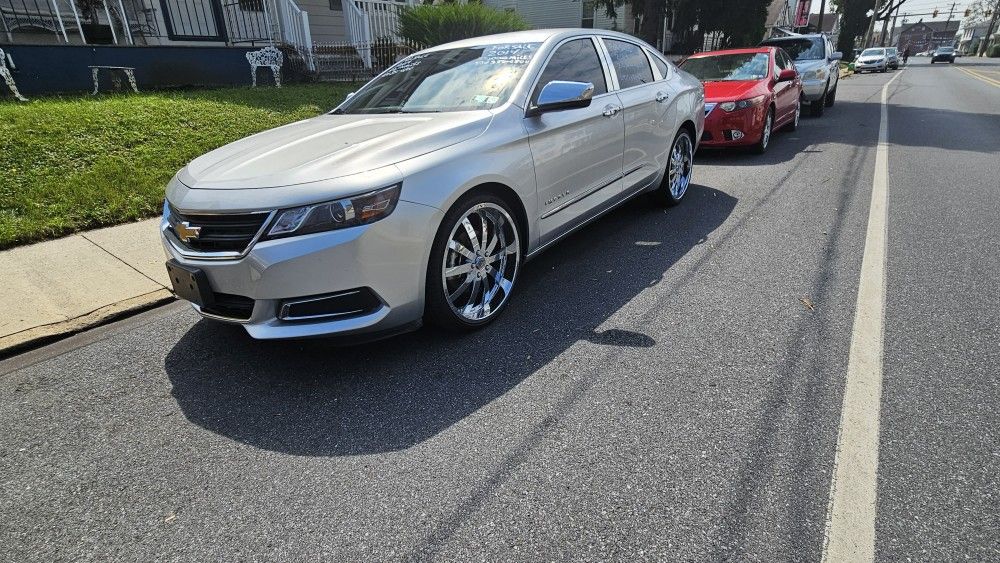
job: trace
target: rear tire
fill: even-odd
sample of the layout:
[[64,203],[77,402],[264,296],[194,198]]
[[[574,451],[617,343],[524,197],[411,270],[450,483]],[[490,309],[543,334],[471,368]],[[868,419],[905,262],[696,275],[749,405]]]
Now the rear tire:
[[655,203],[669,207],[676,206],[681,202],[689,187],[693,172],[694,144],[691,134],[686,128],[682,128],[677,134],[671,146],[666,171],[659,187],[650,194]]
[[792,132],[797,131],[801,115],[803,102],[801,95],[797,103],[796,109],[793,120],[784,127],[786,131]]
[[522,259],[521,233],[510,204],[492,193],[473,193],[462,198],[448,211],[441,223],[432,246],[426,278],[425,319],[438,327],[457,332],[468,332],[491,324],[506,307],[516,283]]

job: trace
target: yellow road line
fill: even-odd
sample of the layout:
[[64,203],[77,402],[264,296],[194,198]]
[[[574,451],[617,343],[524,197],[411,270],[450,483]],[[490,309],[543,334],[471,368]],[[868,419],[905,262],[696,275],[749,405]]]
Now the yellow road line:
[[954,67],[959,70],[977,79],[993,86],[1000,87],[1000,81],[987,76],[983,75],[978,72],[968,69],[960,67]]

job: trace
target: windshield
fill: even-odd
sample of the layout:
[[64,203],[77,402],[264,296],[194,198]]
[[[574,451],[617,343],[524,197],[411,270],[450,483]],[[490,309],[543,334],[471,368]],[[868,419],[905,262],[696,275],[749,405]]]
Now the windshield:
[[938,48],[938,52],[946,53],[950,53],[954,51],[955,50],[951,47],[940,47],[942,48]]
[[762,45],[777,46],[783,48],[795,61],[818,60],[825,58],[823,43],[820,39],[813,39],[804,38],[800,39],[783,40],[762,43]]
[[884,56],[885,54],[884,49],[867,49],[863,51],[861,56],[866,57]]
[[719,55],[689,58],[681,64],[681,68],[703,82],[726,81],[740,81],[761,80],[767,77],[769,65],[769,56],[765,53],[747,53],[741,54]]
[[490,109],[506,102],[541,43],[518,43],[514,44],[500,44],[417,53],[399,62],[368,84],[338,108],[334,113],[363,114],[443,112]]

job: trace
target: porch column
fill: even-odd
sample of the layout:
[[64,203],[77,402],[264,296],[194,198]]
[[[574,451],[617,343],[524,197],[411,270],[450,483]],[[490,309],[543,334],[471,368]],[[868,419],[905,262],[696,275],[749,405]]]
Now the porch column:
[[51,0],[59,26],[61,32],[63,36],[64,42],[68,43],[68,38],[62,19],[57,0]]

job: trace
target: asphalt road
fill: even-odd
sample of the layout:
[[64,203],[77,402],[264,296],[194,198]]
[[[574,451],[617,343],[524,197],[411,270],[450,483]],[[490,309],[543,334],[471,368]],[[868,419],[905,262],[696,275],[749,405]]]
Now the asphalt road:
[[[804,120],[799,132],[778,134],[768,155],[699,153],[694,186],[682,206],[666,211],[636,200],[572,237],[526,266],[515,301],[501,319],[487,330],[459,338],[428,330],[356,348],[335,348],[321,341],[265,343],[251,341],[241,329],[201,320],[183,305],[171,305],[0,363],[0,559],[7,561],[100,560],[581,560],[813,561],[821,555],[878,139],[881,89],[893,73],[843,80],[836,105],[822,118]],[[1000,87],[952,67],[915,60],[889,88],[889,224],[876,547],[879,560],[1000,560],[1000,378],[1000,228]],[[960,59],[960,65],[1000,79],[1000,63]]]

